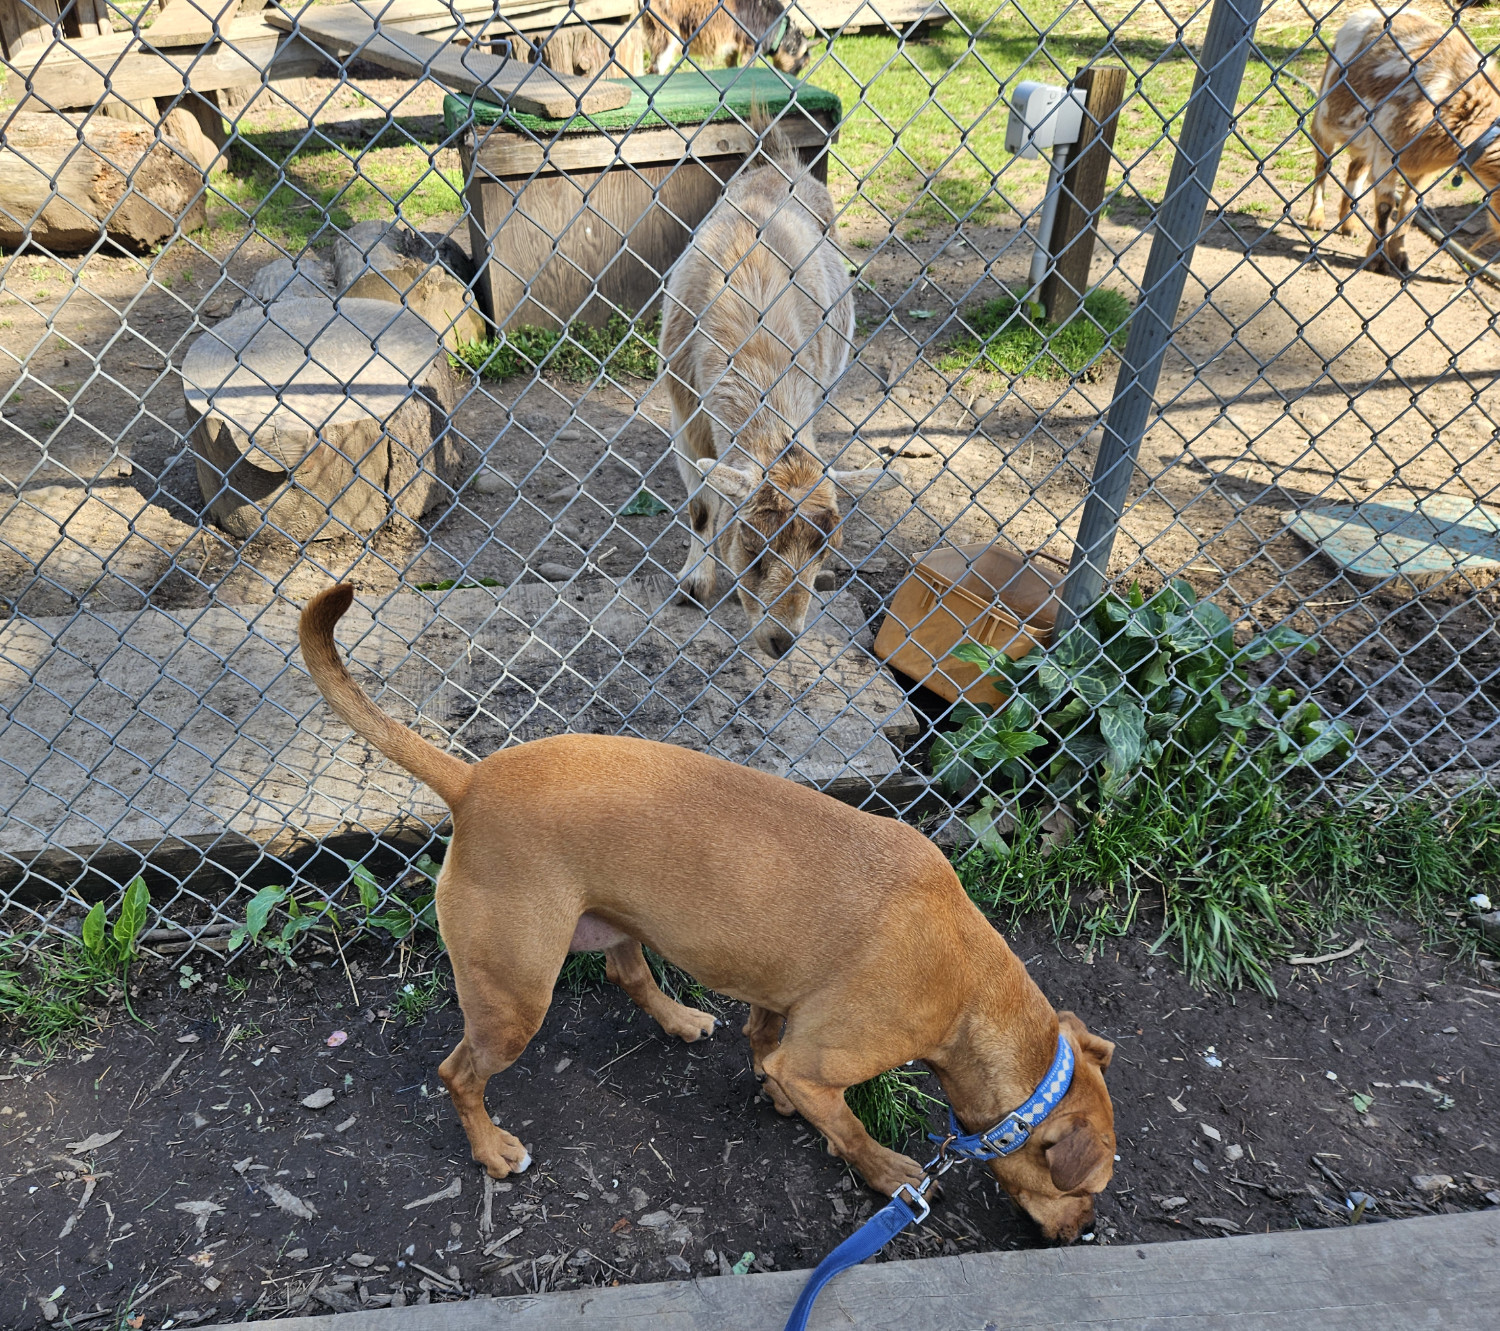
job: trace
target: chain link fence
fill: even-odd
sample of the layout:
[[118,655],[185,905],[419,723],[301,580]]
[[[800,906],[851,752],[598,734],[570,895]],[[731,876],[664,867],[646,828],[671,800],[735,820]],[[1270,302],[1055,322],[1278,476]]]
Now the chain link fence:
[[[361,862],[381,885],[421,880],[447,811],[328,718],[294,651],[298,606],[335,578],[358,588],[343,640],[382,706],[470,757],[559,731],[630,733],[723,754],[958,838],[999,834],[1002,818],[1105,798],[1139,767],[1173,755],[1225,777],[1268,756],[1296,770],[1298,792],[1347,800],[1376,786],[1448,796],[1491,774],[1500,748],[1500,642],[1488,574],[1500,561],[1496,293],[1482,262],[1500,97],[1488,71],[1500,30],[1489,10],[1372,12],[1349,5],[1068,2],[1037,5],[637,0],[421,0],[260,8],[255,0],[0,0],[7,81],[0,119],[0,671],[0,902],[8,936],[76,931],[85,908],[143,874],[151,887],[156,945],[220,947],[255,887],[296,882],[332,900]],[[1319,148],[1335,154],[1331,201],[1357,151],[1347,234],[1309,224]],[[1006,137],[1024,83],[1076,88],[1021,134]],[[1337,40],[1340,68],[1385,59],[1376,88],[1323,77]],[[965,636],[1035,664],[948,653]],[[1401,276],[1394,228],[1417,206]]]

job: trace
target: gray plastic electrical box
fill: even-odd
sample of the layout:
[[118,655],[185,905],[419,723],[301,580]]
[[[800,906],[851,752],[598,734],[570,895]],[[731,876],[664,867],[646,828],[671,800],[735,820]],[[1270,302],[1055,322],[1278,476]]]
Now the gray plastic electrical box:
[[1038,158],[1042,151],[1077,143],[1082,131],[1085,101],[1085,91],[1025,80],[1016,86],[1010,96],[1010,114],[1006,130],[1005,145],[1008,151],[1024,158]]

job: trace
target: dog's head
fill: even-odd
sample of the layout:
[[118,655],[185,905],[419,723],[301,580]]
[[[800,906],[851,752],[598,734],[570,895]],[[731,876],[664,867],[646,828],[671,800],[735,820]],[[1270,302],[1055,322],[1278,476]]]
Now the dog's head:
[[800,74],[809,62],[810,52],[806,38],[796,23],[788,17],[784,18],[785,29],[771,54],[773,66],[785,74],[795,75]]
[[1030,1215],[1047,1239],[1068,1244],[1093,1223],[1095,1196],[1106,1187],[1112,1176],[1115,1151],[1113,1112],[1103,1074],[1113,1056],[1114,1044],[1090,1033],[1073,1012],[1059,1013],[1060,1028],[1074,1049],[1075,1067],[1070,1089],[1056,1109],[1036,1128],[1025,1146],[1015,1154],[992,1161],[989,1166],[1005,1191]]
[[841,546],[840,511],[835,485],[859,489],[881,474],[877,472],[830,470],[805,448],[792,443],[761,477],[708,458],[698,462],[709,490],[734,513],[715,525],[720,531],[717,549],[734,576],[755,644],[774,659],[784,656],[805,627],[814,582],[829,552]]

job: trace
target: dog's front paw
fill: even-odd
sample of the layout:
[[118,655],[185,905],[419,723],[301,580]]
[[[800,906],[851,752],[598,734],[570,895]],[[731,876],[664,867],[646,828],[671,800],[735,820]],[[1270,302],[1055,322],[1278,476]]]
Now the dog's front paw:
[[491,1178],[503,1179],[513,1174],[524,1173],[532,1164],[532,1157],[524,1145],[510,1133],[496,1127],[491,1138],[472,1151],[475,1162],[483,1167]]
[[661,1023],[666,1030],[686,1042],[693,1042],[712,1035],[721,1023],[713,1014],[678,1005],[676,1011],[672,1013]]
[[915,1189],[924,1181],[925,1175],[920,1165],[914,1159],[879,1147],[879,1156],[871,1159],[854,1162],[874,1190],[890,1197],[903,1185],[908,1185]]

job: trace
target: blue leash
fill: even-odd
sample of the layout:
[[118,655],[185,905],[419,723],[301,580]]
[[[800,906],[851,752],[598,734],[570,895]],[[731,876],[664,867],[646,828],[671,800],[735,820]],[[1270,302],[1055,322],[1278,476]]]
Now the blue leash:
[[1033,1129],[1058,1105],[1070,1086],[1074,1068],[1074,1053],[1064,1037],[1059,1033],[1057,1053],[1045,1077],[1029,1099],[984,1133],[964,1134],[949,1108],[949,1134],[929,1134],[930,1140],[939,1143],[938,1153],[924,1168],[924,1179],[917,1187],[901,1184],[889,1202],[822,1260],[811,1275],[791,1313],[784,1331],[804,1331],[817,1295],[837,1275],[875,1255],[906,1227],[923,1222],[931,1210],[925,1195],[933,1182],[959,1160],[987,1161],[1012,1154],[1023,1147]]

